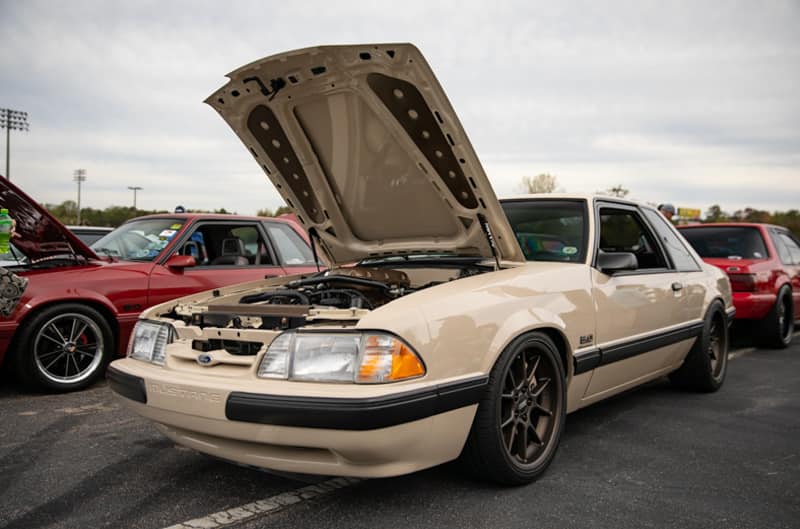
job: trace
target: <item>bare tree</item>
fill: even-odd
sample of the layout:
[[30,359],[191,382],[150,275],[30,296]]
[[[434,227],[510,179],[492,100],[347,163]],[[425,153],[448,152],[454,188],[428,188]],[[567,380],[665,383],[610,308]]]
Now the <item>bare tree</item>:
[[543,173],[534,177],[530,176],[522,176],[521,187],[522,191],[526,193],[551,193],[555,191],[557,187],[557,181],[556,177],[548,173]]
[[603,194],[620,198],[624,198],[631,192],[625,188],[621,185],[617,185],[612,187],[611,187],[604,191]]

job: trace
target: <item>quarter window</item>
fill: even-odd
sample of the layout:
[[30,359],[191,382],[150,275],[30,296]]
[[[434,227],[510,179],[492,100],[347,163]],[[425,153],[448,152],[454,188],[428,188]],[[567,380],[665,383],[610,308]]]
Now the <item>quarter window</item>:
[[644,214],[650,222],[664,247],[669,255],[677,271],[699,271],[700,267],[686,246],[685,241],[676,233],[674,229],[658,211],[643,208]]
[[780,260],[784,264],[793,264],[791,254],[789,249],[786,245],[783,238],[781,233],[773,231],[770,231],[770,235],[779,255]]
[[785,233],[780,233],[779,235],[782,240],[787,248],[790,254],[791,258],[791,263],[786,264],[800,264],[800,247],[793,237]]

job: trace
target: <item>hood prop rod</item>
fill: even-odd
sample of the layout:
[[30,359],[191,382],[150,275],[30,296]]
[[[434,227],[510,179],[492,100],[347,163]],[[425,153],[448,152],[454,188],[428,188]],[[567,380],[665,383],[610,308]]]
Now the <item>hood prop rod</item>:
[[494,257],[495,261],[496,270],[500,270],[501,266],[494,237],[489,223],[483,214],[478,214],[477,217],[482,230],[489,244],[492,255]]
[[312,252],[312,256],[314,260],[317,272],[321,272],[320,268],[317,250],[316,248],[317,240],[318,235],[316,229],[312,227],[308,229],[311,250]]

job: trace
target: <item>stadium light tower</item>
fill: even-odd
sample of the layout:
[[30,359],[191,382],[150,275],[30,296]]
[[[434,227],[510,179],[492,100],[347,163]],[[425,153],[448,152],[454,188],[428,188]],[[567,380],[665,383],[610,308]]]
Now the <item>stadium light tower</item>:
[[136,210],[137,206],[137,193],[139,190],[143,190],[143,187],[137,186],[128,186],[128,189],[133,191],[133,209]]
[[77,184],[77,188],[78,192],[77,197],[77,220],[76,224],[80,226],[81,204],[81,185],[86,179],[86,169],[76,169],[74,172],[73,179]]
[[6,168],[5,175],[7,179],[11,180],[10,169],[10,133],[11,129],[25,131],[29,130],[29,125],[27,119],[27,112],[23,112],[5,108],[0,108],[0,128],[6,128]]

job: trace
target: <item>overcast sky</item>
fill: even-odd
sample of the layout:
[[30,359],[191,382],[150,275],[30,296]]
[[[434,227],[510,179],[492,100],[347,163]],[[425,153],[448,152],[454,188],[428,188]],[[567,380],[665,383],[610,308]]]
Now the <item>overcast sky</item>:
[[[141,186],[139,208],[224,208],[244,213],[282,205],[281,199],[232,131],[203,100],[225,82],[224,74],[263,56],[312,45],[412,41],[425,54],[456,109],[498,195],[514,194],[522,176],[550,172],[567,192],[595,192],[621,183],[639,200],[703,208],[717,202],[728,212],[746,206],[774,210],[800,207],[800,1],[517,2],[351,1],[108,2],[0,0],[0,106],[29,112],[30,133],[12,133],[12,180],[41,202],[58,203],[76,197],[73,169],[87,169],[82,201],[85,206],[131,205],[133,196],[126,186]],[[0,168],[5,173],[4,140]]]

